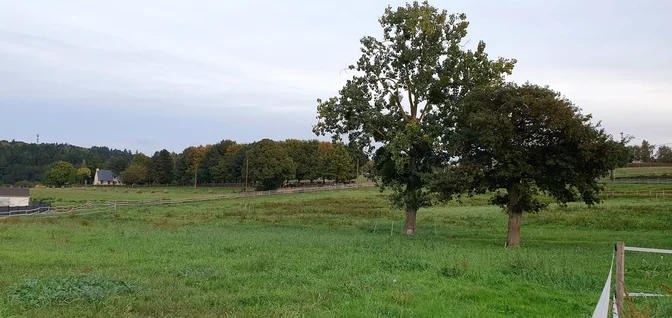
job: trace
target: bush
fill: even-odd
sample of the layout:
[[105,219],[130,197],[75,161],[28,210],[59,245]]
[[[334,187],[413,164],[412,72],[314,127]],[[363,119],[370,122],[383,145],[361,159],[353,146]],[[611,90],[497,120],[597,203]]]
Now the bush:
[[19,187],[28,188],[32,188],[39,184],[38,182],[26,181],[19,181],[15,183],[14,186]]

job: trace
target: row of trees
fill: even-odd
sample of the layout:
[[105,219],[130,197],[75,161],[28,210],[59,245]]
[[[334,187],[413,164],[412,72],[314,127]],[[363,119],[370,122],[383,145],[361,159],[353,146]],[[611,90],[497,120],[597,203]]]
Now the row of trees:
[[365,167],[368,166],[368,157],[360,150],[341,143],[321,142],[317,140],[287,140],[278,142],[268,139],[249,144],[240,144],[230,140],[225,140],[213,145],[189,147],[179,154],[170,154],[166,149],[155,153],[151,158],[141,154],[136,154],[127,168],[121,174],[122,181],[127,184],[163,184],[176,183],[184,185],[191,184],[228,183],[242,183],[246,181],[256,184],[265,189],[274,189],[291,180],[301,181],[332,180],[339,182],[351,180],[355,177],[358,162]]
[[629,147],[631,154],[630,162],[642,162],[649,163],[653,162],[658,163],[672,163],[672,147],[665,145],[659,146],[656,151],[656,147],[644,139],[640,145],[634,145]]
[[504,208],[509,217],[507,247],[519,247],[522,213],[540,211],[546,204],[538,199],[537,193],[544,192],[562,204],[577,200],[590,204],[598,203],[600,187],[597,178],[607,176],[611,170],[628,162],[626,140],[616,141],[564,96],[548,88],[527,83],[523,85],[505,82],[504,77],[512,72],[516,59],[490,59],[481,40],[472,51],[465,47],[468,23],[464,14],[449,14],[424,3],[415,2],[396,9],[388,7],[379,21],[383,30],[382,39],[367,36],[361,39],[361,58],[348,69],[356,73],[344,86],[336,97],[318,101],[318,122],[313,129],[317,135],[332,135],[336,141],[342,136],[348,136],[350,143],[365,147],[373,155],[381,187],[392,189],[392,202],[406,210],[405,230],[410,236],[416,233],[416,216],[419,209],[464,194],[495,192],[491,202]]

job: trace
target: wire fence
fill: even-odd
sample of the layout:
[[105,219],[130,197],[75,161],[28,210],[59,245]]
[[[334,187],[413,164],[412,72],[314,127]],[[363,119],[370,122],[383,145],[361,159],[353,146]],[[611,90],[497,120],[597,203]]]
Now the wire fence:
[[672,197],[672,190],[633,190],[629,191],[601,191],[602,196],[607,197],[616,197],[620,196],[633,197],[650,197],[659,198]]
[[634,184],[672,184],[672,178],[617,178],[612,180],[612,179],[606,180],[611,183]]
[[131,206],[153,206],[213,201],[229,199],[276,195],[282,195],[302,193],[318,192],[373,187],[374,183],[364,183],[362,184],[345,184],[317,187],[293,188],[282,189],[266,191],[261,191],[234,193],[215,195],[197,198],[175,199],[143,200],[115,200],[96,203],[88,200],[85,204],[64,206],[42,207],[34,209],[15,211],[10,211],[3,214],[0,212],[0,218],[35,215],[40,214],[60,214],[78,212],[94,212],[114,210],[118,207]]

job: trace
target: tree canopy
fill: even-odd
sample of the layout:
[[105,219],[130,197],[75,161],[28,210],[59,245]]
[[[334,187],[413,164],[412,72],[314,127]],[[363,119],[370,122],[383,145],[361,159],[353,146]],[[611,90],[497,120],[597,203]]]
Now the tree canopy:
[[61,186],[74,183],[76,176],[76,170],[72,164],[68,162],[58,161],[51,164],[45,174],[45,183],[50,185]]
[[[541,190],[563,204],[579,198],[588,205],[600,202],[598,195],[601,188],[597,178],[606,176],[616,163],[609,157],[625,148],[625,144],[614,141],[598,124],[591,123],[592,115],[585,115],[570,101],[551,89],[530,84],[518,85],[510,83],[475,90],[469,93],[454,111],[455,127],[444,137],[451,139],[459,167],[470,172],[469,190],[478,193],[494,191],[493,203],[505,207],[509,217],[507,247],[519,247],[522,212],[537,212],[547,205],[538,199],[537,193]],[[454,179],[443,184],[452,191]]]
[[428,178],[445,153],[442,137],[443,131],[451,128],[451,112],[458,101],[472,89],[493,83],[502,83],[505,75],[511,73],[516,60],[500,58],[492,61],[485,52],[485,42],[479,42],[474,51],[465,47],[468,23],[464,14],[451,14],[431,6],[426,2],[415,2],[396,9],[388,7],[379,21],[383,31],[382,40],[368,35],[360,40],[362,56],[348,69],[357,73],[340,90],[338,96],[324,100],[318,99],[318,122],[314,127],[314,132],[319,135],[329,134],[338,141],[342,135],[347,135],[350,142],[372,154],[376,144],[380,145],[376,160],[386,160],[378,164],[387,168],[390,173],[381,179],[383,187],[390,187],[394,192],[393,201],[406,210],[406,234],[415,234],[415,222],[417,209],[431,204],[428,188]]
[[269,139],[264,139],[251,145],[249,150],[246,153],[247,160],[249,160],[249,177],[250,181],[260,183],[260,190],[271,190],[279,188],[287,180],[295,179],[296,166],[283,147],[277,143]]

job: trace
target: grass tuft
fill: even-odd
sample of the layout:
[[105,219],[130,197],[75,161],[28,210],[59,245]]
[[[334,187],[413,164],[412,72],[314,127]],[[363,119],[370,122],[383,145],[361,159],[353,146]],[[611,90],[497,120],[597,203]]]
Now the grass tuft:
[[72,275],[74,276],[58,277],[30,278],[10,287],[8,293],[8,298],[10,302],[18,303],[23,307],[44,307],[59,304],[70,303],[76,301],[95,302],[99,302],[110,296],[137,292],[139,288],[133,284],[120,280],[111,279],[103,276],[93,275]]

